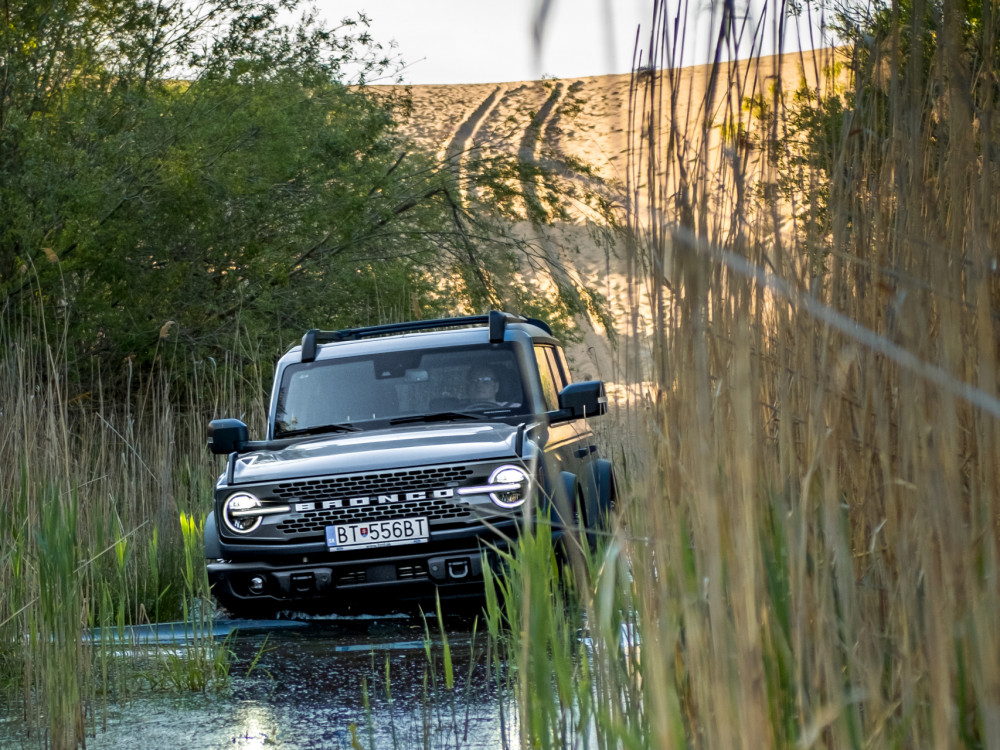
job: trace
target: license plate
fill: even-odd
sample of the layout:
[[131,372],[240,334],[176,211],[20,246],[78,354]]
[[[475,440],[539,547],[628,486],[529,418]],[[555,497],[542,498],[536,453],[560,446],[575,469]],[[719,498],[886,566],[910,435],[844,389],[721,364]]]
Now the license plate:
[[382,547],[428,542],[428,523],[426,517],[415,517],[360,523],[340,524],[326,527],[326,541],[330,551]]

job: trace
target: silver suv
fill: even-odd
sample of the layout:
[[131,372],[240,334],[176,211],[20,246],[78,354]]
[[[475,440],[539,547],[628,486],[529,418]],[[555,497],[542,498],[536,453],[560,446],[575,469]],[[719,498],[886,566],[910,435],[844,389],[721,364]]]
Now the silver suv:
[[211,421],[208,442],[212,452],[229,457],[216,485],[214,507],[205,524],[205,543],[209,577],[217,600],[235,616],[263,616],[279,610],[372,610],[426,599],[482,595],[482,565],[540,513],[551,516],[556,536],[572,529],[598,529],[615,503],[616,486],[611,462],[599,457],[588,418],[606,413],[605,388],[600,381],[571,383],[564,351],[545,322],[494,311],[489,314],[334,331],[311,330],[277,364],[265,440],[251,442],[246,425],[232,418]]

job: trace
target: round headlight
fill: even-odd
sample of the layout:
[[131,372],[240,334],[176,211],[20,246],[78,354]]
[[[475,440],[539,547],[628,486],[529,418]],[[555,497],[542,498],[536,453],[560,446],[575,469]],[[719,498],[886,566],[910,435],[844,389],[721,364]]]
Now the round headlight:
[[511,509],[516,508],[523,504],[527,499],[531,484],[529,475],[524,469],[513,465],[504,465],[494,470],[489,479],[489,484],[491,488],[490,497],[495,504],[504,509]]
[[223,509],[223,520],[227,528],[236,533],[245,534],[252,532],[260,526],[263,519],[261,515],[251,512],[256,508],[262,507],[262,503],[256,496],[243,492],[230,495],[225,502]]

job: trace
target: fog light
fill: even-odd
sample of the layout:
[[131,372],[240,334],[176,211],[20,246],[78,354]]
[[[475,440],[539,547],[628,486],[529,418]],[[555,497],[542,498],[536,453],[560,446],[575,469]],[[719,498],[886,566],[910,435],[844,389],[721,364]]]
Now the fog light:
[[249,589],[252,594],[260,594],[264,591],[265,581],[263,577],[259,576],[253,576],[249,582]]

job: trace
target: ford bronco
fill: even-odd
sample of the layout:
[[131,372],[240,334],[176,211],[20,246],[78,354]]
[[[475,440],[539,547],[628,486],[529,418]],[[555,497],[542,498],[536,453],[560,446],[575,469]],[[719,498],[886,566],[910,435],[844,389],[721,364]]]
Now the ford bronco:
[[247,426],[236,418],[211,421],[208,440],[212,452],[229,457],[215,488],[214,509],[205,522],[205,543],[209,578],[218,601],[235,616],[260,616],[282,610],[304,611],[402,607],[404,601],[482,595],[483,562],[494,548],[502,548],[541,512],[551,518],[555,535],[599,529],[615,501],[615,478],[611,462],[599,456],[588,418],[606,413],[605,389],[601,381],[572,383],[563,350],[545,322],[494,311],[486,315],[430,320],[336,331],[311,330],[277,364],[265,440],[250,441]]

